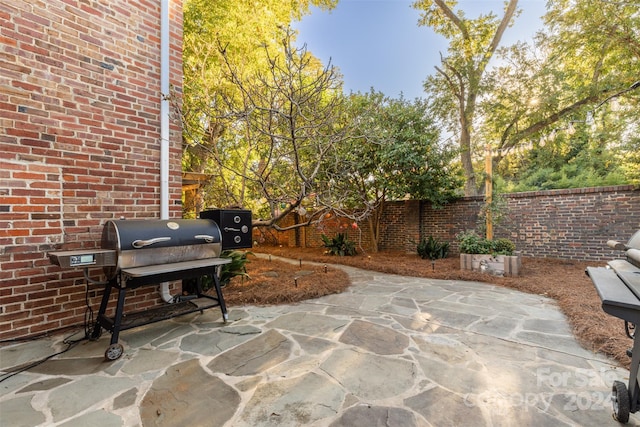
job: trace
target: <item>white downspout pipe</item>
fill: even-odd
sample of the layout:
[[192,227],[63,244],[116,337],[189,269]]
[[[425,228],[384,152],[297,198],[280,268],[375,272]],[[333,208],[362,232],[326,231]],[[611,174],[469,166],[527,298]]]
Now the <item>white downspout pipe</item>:
[[169,8],[169,0],[161,0],[161,47],[160,51],[161,61],[160,78],[161,82],[160,105],[160,219],[169,219],[169,152],[170,130],[170,104],[169,100],[170,88],[170,31]]
[[[170,131],[170,104],[169,100],[170,84],[170,37],[169,0],[161,0],[160,44],[160,82],[161,86],[160,91],[160,219],[169,219],[169,153]],[[160,291],[161,297],[165,302],[170,303],[174,302],[169,290],[169,282],[164,282],[160,284]]]

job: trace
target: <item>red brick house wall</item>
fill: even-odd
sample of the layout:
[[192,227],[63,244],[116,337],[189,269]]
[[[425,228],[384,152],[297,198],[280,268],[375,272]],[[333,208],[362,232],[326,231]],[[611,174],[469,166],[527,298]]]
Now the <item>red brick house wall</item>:
[[[514,241],[517,250],[526,256],[603,261],[620,255],[606,247],[606,241],[610,239],[625,241],[640,227],[640,189],[629,186],[557,190],[508,194],[504,196],[506,203],[503,222],[494,225],[494,238],[506,237]],[[380,250],[399,250],[416,253],[416,244],[422,238],[432,236],[442,241],[450,242],[452,254],[458,252],[456,236],[459,232],[477,229],[484,200],[482,196],[461,198],[442,207],[434,208],[430,203],[414,201],[389,202],[382,219]],[[321,232],[331,237],[340,232],[347,232],[350,239],[361,244],[366,251],[370,249],[369,240],[359,236],[368,236],[367,224],[359,224],[359,230],[342,227],[325,227],[306,232],[305,246],[318,247],[322,245],[320,238]],[[295,239],[289,238],[290,247]]]
[[[82,323],[85,312],[85,289],[81,271],[61,269],[50,264],[46,252],[98,246],[104,221],[114,218],[158,218],[160,214],[160,2],[141,0],[98,0],[89,2],[77,0],[21,0],[0,2],[0,155],[0,339],[23,337]],[[181,141],[179,120],[172,120],[170,134],[170,217],[181,217]],[[170,50],[171,84],[179,95],[182,85],[182,8],[180,0],[170,0],[171,42]],[[156,287],[141,288],[127,301],[129,306],[143,307],[157,304],[159,299]],[[91,304],[98,304],[101,287],[90,286]]]

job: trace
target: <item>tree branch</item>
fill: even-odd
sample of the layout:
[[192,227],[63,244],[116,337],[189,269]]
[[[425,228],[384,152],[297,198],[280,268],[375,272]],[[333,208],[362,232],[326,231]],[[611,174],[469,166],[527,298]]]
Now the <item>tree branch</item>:
[[454,25],[460,30],[464,39],[468,40],[470,37],[467,29],[463,22],[458,17],[447,5],[444,0],[434,0],[434,2],[441,10]]

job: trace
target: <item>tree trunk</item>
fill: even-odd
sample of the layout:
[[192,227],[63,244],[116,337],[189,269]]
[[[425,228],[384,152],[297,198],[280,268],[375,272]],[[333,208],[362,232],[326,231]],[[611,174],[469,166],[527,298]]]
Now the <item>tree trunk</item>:
[[369,228],[370,240],[371,244],[370,251],[373,253],[378,253],[379,225],[378,214],[374,211],[374,213],[367,218]]
[[477,188],[471,153],[471,138],[467,123],[464,116],[461,120],[461,133],[459,142],[461,151],[461,160],[465,176],[465,183],[464,190],[465,196],[473,196],[477,195]]
[[[473,169],[473,162],[471,159],[471,132],[469,128],[473,119],[473,109],[465,109],[464,101],[460,100],[460,159],[462,162],[462,168],[464,171],[464,196],[474,196],[478,194],[476,183],[476,175]],[[472,97],[471,102],[475,101]]]

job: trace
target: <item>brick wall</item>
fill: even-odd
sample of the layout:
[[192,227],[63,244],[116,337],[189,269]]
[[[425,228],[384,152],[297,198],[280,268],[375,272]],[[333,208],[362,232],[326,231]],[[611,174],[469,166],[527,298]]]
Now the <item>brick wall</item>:
[[[504,221],[494,226],[494,238],[506,237],[514,241],[517,250],[528,256],[600,261],[616,257],[620,254],[606,247],[606,241],[610,239],[625,241],[640,227],[640,189],[629,186],[557,190],[509,194],[504,196],[506,202]],[[442,241],[450,242],[452,254],[459,252],[455,235],[463,231],[477,229],[484,201],[483,197],[464,197],[437,209],[425,202],[401,201],[388,203],[381,222],[381,239],[380,250],[402,250],[415,253],[417,241],[422,237],[433,236]],[[336,227],[326,227],[306,233],[305,245],[309,247],[321,246],[320,231],[331,237],[337,232],[346,231],[351,239],[362,244],[363,249],[369,250],[368,239],[359,236],[368,236],[368,224],[359,224],[359,231]]]
[[[159,218],[160,116],[160,2],[133,0],[97,0],[92,2],[67,0],[22,0],[0,3],[0,214],[0,339],[26,336],[82,323],[85,311],[85,290],[81,272],[53,267],[46,256],[47,251],[94,247],[98,245],[103,223],[110,218]],[[179,121],[172,121],[170,136],[170,217],[180,217],[181,179],[181,144]],[[182,86],[181,56],[182,24],[181,1],[171,0],[171,84],[179,93]],[[128,299],[128,309],[156,305],[159,300],[155,287],[146,287]],[[95,306],[99,300],[101,287],[90,286],[91,303]]]
[[519,194],[512,195],[508,198],[509,210],[502,233],[514,241],[523,254],[548,257],[597,260],[608,259],[619,254],[610,250],[606,245],[607,240],[614,239],[626,242],[636,230],[640,230],[640,189],[627,186],[588,188],[572,190],[560,190]]
[[[516,248],[526,256],[587,260],[600,260],[609,259],[619,254],[606,248],[606,241],[610,239],[625,241],[640,227],[640,190],[631,186],[607,187],[559,190],[519,193],[505,195],[506,204],[504,221],[494,227],[494,238],[505,237],[514,241]],[[458,200],[440,209],[435,209],[425,203],[422,208],[422,236],[432,235],[438,239],[452,243],[452,251],[458,252],[455,236],[459,232],[476,228],[483,203],[483,197],[466,197]]]

